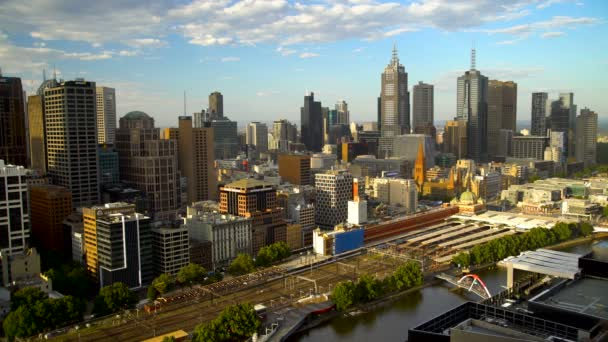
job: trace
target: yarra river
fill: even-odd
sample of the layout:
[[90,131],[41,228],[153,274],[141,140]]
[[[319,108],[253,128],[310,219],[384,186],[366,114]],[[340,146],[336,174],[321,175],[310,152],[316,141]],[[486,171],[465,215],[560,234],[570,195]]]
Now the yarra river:
[[[476,301],[480,298],[473,294],[461,289],[453,289],[445,285],[434,285],[408,294],[393,302],[369,312],[360,314],[354,317],[339,316],[310,330],[293,337],[295,341],[307,342],[318,341],[406,341],[408,329],[412,328],[466,301]],[[506,283],[506,269],[496,267],[477,272],[492,294],[501,291]],[[590,251],[592,242],[561,249],[566,252],[584,254]]]

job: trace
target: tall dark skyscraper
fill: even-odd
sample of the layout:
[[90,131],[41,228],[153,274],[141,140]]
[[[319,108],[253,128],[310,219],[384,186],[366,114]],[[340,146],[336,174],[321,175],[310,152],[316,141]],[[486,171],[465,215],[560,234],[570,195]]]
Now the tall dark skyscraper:
[[22,86],[21,79],[16,77],[3,77],[0,70],[0,159],[4,159],[5,163],[27,167],[26,134],[25,112],[24,105],[24,96]]
[[550,109],[550,105],[548,102],[548,94],[545,92],[536,92],[532,93],[531,116],[531,135],[536,136],[545,136],[547,132],[546,119],[549,113]]
[[428,127],[434,125],[434,89],[433,85],[424,83],[421,80],[419,83],[413,86],[413,99],[412,114],[414,132],[420,134],[427,132]]
[[488,84],[488,90],[487,133],[487,151],[489,156],[496,156],[500,155],[499,150],[501,146],[500,137],[500,130],[503,129],[515,132],[516,128],[517,84],[511,81],[506,81],[490,80]]
[[457,119],[467,121],[468,157],[478,161],[487,159],[487,111],[488,107],[487,103],[488,95],[488,78],[482,75],[479,71],[475,69],[475,50],[473,49],[471,53],[471,70],[466,71],[464,75],[459,77],[457,83]]
[[321,102],[314,101],[314,94],[312,92],[304,97],[304,105],[301,109],[301,142],[305,145],[307,149],[314,152],[318,152],[322,150],[323,142],[323,117],[321,107]]
[[573,102],[573,93],[561,93],[558,100],[551,102],[551,113],[550,117],[551,125],[551,130],[555,132],[563,132],[566,139],[565,146],[566,148],[565,155],[569,157],[574,155],[574,150],[573,146],[574,140],[573,133],[575,129],[575,125],[572,121],[572,116],[574,116],[576,121],[576,106]]
[[396,48],[394,48],[391,61],[385,68],[381,76],[381,98],[380,111],[381,111],[379,127],[381,134],[379,153],[381,157],[391,156],[392,150],[392,138],[398,135],[410,133],[410,111],[408,85],[408,75],[405,71],[404,66],[400,64]]

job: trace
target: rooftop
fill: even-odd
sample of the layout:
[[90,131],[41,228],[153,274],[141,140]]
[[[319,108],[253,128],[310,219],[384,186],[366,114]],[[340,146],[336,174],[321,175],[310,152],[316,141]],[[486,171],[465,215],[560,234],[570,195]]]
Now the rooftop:
[[243,190],[245,190],[257,188],[265,188],[267,187],[271,189],[272,185],[266,182],[250,178],[245,178],[247,179],[242,179],[225,185],[224,187],[229,188],[233,188]]
[[573,282],[569,282],[566,286],[553,293],[540,297],[537,301],[545,304],[554,306],[562,309],[592,316],[602,319],[608,319],[608,281],[600,279],[590,278],[583,278]]
[[141,111],[131,111],[124,115],[123,118],[130,120],[146,119],[151,117],[146,113]]

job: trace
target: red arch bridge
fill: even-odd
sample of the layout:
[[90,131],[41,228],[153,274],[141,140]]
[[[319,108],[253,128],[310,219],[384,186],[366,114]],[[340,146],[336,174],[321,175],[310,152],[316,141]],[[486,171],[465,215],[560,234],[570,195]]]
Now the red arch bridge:
[[435,277],[451,284],[467,290],[479,296],[484,299],[491,298],[491,294],[485,284],[478,275],[474,274],[467,274],[459,278],[443,273],[440,274]]

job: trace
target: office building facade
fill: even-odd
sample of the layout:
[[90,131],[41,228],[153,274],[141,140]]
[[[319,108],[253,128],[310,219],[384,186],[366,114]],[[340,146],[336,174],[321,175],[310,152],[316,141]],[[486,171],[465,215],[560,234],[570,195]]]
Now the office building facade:
[[305,145],[307,150],[314,152],[321,152],[324,140],[323,117],[321,106],[321,102],[314,101],[314,93],[311,92],[304,97],[304,105],[301,109],[301,142]]
[[46,184],[31,186],[30,191],[31,238],[33,245],[38,247],[42,251],[51,251],[61,254],[65,257],[71,258],[69,247],[70,235],[71,232],[64,229],[63,222],[72,213],[72,200],[70,191],[64,187]]
[[189,238],[188,229],[183,226],[179,228],[155,228],[151,230],[153,254],[153,269],[156,276],[163,274],[177,275],[179,270],[190,263],[189,242]]
[[219,92],[215,91],[209,95],[209,109],[208,107],[209,114],[212,120],[224,118],[223,95]]
[[444,129],[443,144],[443,151],[446,153],[451,153],[455,155],[457,159],[464,159],[468,154],[467,126],[467,122],[463,120],[456,120],[452,121],[447,121]]
[[28,105],[27,103],[28,117],[29,145],[30,163],[31,169],[40,174],[45,174],[47,169],[46,160],[45,124],[44,119],[44,114],[43,95],[34,95],[28,97]]
[[500,129],[510,130],[516,133],[517,84],[511,81],[506,82],[495,80],[490,80],[488,84],[487,136],[487,152],[490,157],[495,157],[499,155],[500,141]]
[[2,256],[8,256],[25,252],[30,236],[30,222],[28,192],[28,186],[27,181],[30,176],[31,171],[21,166],[10,165],[5,163],[4,160],[0,159],[0,252]]
[[414,133],[423,134],[427,131],[429,126],[434,126],[434,85],[423,83],[421,80],[419,83],[413,86],[413,93],[412,116],[413,122],[412,124]]
[[597,162],[597,150],[598,114],[586,108],[582,109],[580,114],[577,118],[576,127],[576,162],[583,162],[585,167],[594,166]]
[[115,139],[116,121],[116,104],[115,89],[107,87],[96,87],[96,94],[97,118],[97,142],[100,144],[113,144]]
[[280,154],[278,157],[278,162],[279,174],[283,180],[293,184],[302,186],[307,185],[311,185],[311,162],[310,164],[311,159],[309,155],[287,154]]
[[117,184],[120,180],[119,157],[117,152],[110,146],[106,145],[100,145],[98,148],[98,154],[100,177],[100,183],[102,186],[108,184]]
[[315,207],[315,223],[321,227],[329,229],[340,223],[346,222],[348,211],[348,201],[353,199],[353,177],[349,172],[343,171],[330,171],[323,173],[317,173],[315,177],[316,200]]
[[190,203],[206,200],[217,200],[217,178],[216,171],[214,167],[214,155],[213,130],[210,128],[193,128],[192,116],[179,117],[178,152],[179,159],[178,163],[181,175],[187,179],[187,202]]
[[268,129],[266,124],[258,122],[251,122],[247,125],[246,132],[246,143],[249,145],[254,145],[258,152],[264,152],[268,151]]
[[544,136],[514,136],[512,139],[512,145],[511,147],[512,151],[511,156],[515,158],[531,158],[537,160],[544,160],[544,153],[545,149],[548,144],[548,138]]
[[531,135],[538,136],[542,136],[547,135],[547,131],[546,120],[550,114],[551,104],[549,103],[548,94],[545,92],[532,92],[531,109]]
[[0,70],[0,102],[3,106],[0,106],[0,159],[4,160],[6,164],[28,166],[26,135],[26,126],[24,92],[22,86],[21,79],[17,77],[4,77]]
[[97,123],[96,98],[96,88],[95,83],[82,80],[61,82],[55,87],[44,89],[44,112],[46,133],[47,167],[48,173],[54,184],[68,188],[72,194],[73,207],[89,206],[99,203],[99,184],[96,127]]

